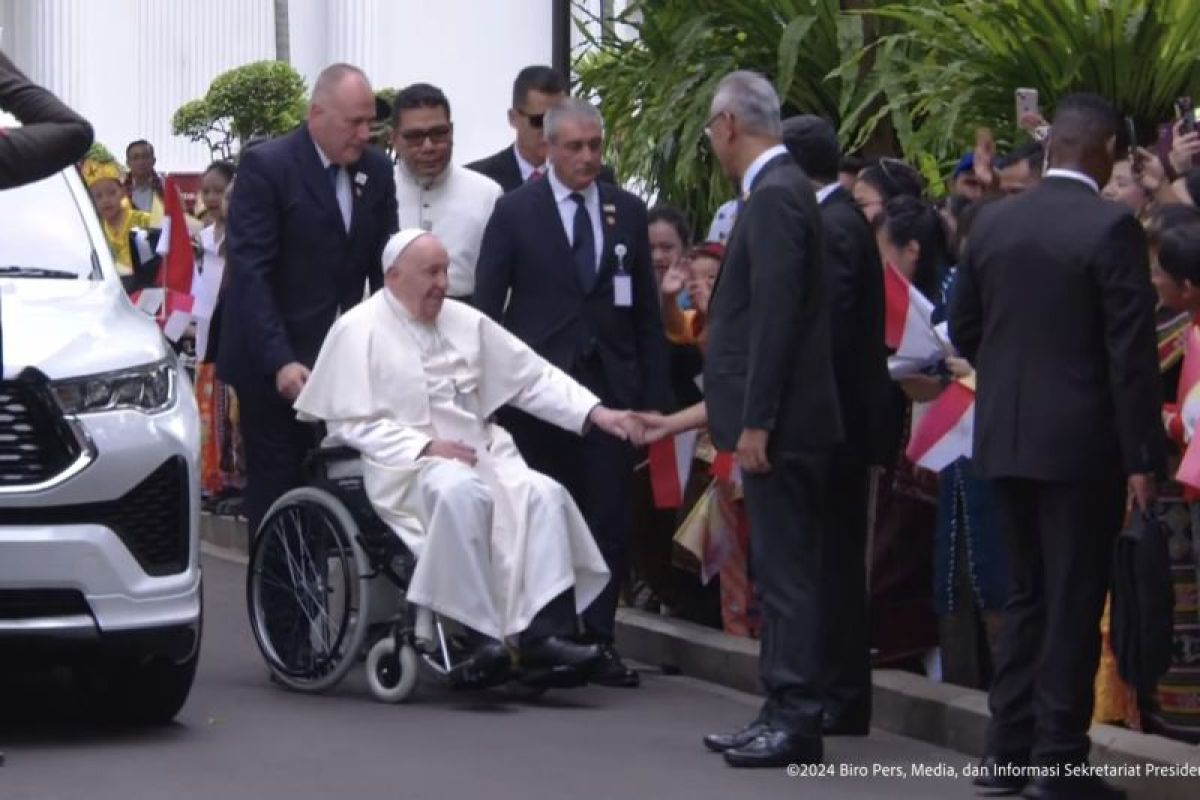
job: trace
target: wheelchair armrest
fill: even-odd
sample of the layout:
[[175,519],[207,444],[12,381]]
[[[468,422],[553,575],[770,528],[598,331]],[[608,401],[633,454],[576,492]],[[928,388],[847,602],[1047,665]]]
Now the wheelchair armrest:
[[317,480],[329,477],[330,467],[352,461],[356,466],[362,455],[355,449],[348,446],[339,445],[337,446],[321,446],[309,452],[304,460],[304,470],[311,480]]

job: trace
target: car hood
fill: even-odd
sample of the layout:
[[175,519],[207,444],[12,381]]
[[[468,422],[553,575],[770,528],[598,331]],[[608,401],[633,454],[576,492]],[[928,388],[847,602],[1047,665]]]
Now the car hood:
[[8,278],[0,280],[0,345],[3,349],[3,378],[13,378],[27,368],[34,368],[54,380],[100,373],[158,361],[166,355],[165,341],[155,322],[132,306],[117,283],[109,281]]

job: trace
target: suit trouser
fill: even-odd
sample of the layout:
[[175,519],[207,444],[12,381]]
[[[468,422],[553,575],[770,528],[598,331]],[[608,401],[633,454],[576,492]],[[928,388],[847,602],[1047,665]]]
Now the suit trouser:
[[1004,609],[1004,628],[989,705],[992,716],[988,733],[988,752],[1017,762],[1027,758],[1040,765],[1083,763],[1091,746],[1087,735],[1093,709],[1095,680],[1101,645],[1099,624],[1109,584],[1114,541],[1122,523],[1125,495],[1122,478],[1114,470],[1110,476],[1077,483],[1055,483],[1013,478],[996,480],[1001,523],[1008,547],[1011,578],[1009,599]]
[[608,585],[581,616],[585,632],[603,641],[612,641],[619,590],[627,567],[632,514],[633,449],[627,444],[593,427],[584,438],[510,408],[502,414],[501,423],[512,435],[524,459],[530,467],[555,479],[566,488],[579,507],[611,574]]
[[869,468],[857,447],[842,445],[833,454],[828,496],[829,523],[822,541],[822,601],[824,630],[823,647],[824,710],[831,716],[851,722],[870,721],[872,694],[866,576],[867,515]]
[[824,613],[822,603],[822,549],[828,517],[827,507],[832,450],[815,450],[771,455],[772,470],[766,474],[743,475],[744,500],[750,527],[750,554],[752,574],[762,610],[760,677],[768,698],[759,719],[777,727],[803,735],[820,736],[822,720],[822,646]]
[[303,462],[306,455],[318,442],[316,426],[299,422],[291,405],[278,394],[271,378],[255,383],[242,382],[235,386],[240,410],[240,425],[246,457],[246,486],[244,494],[244,506],[251,532],[255,530],[270,507],[282,494],[304,483]]

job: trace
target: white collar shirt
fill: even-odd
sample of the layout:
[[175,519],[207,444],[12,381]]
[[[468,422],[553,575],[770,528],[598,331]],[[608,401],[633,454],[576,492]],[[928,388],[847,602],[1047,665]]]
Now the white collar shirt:
[[754,159],[746,170],[741,183],[742,199],[748,197],[754,182],[762,168],[771,160],[780,155],[784,155],[788,152],[782,144],[778,144],[767,149]]
[[1043,177],[1050,178],[1058,177],[1077,181],[1086,185],[1095,193],[1099,194],[1099,187],[1095,180],[1083,173],[1075,170],[1060,168],[1052,168],[1046,170]]
[[[552,167],[546,173],[560,216],[568,242],[574,246],[574,220],[578,205],[570,197],[575,191],[568,187],[559,180]],[[584,197],[584,204],[590,217],[593,233],[597,270],[600,266],[603,247],[603,238],[599,190],[595,180],[579,193]]]
[[[352,191],[349,170],[343,166],[339,166],[336,179],[335,192],[337,203],[342,216],[345,229],[348,233],[350,229],[352,217]],[[322,164],[326,172],[333,163],[314,141],[314,147]]]

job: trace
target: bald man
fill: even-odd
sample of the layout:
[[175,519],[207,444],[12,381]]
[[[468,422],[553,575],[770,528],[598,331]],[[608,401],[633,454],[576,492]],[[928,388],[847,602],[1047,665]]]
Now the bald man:
[[485,675],[508,664],[502,640],[514,638],[525,666],[588,669],[600,660],[599,648],[573,642],[577,611],[587,607],[608,583],[609,572],[573,499],[561,485],[527,466],[507,432],[489,420],[506,403],[578,436],[594,427],[619,438],[626,438],[630,415],[606,409],[591,393],[486,316],[463,303],[446,299],[450,258],[445,247],[432,233],[408,228],[392,237],[383,253],[385,288],[337,321],[295,406],[302,420],[325,421],[332,441],[357,449],[363,456],[365,488],[374,508],[418,558],[407,601],[460,622],[482,637],[474,656],[476,671]]
[[226,242],[230,280],[223,297],[218,375],[237,390],[247,462],[245,511],[254,528],[277,497],[302,482],[301,463],[314,442],[313,429],[296,421],[291,405],[302,388],[326,334],[336,317],[362,300],[368,282],[372,290],[381,286],[380,256],[388,237],[399,227],[392,166],[384,154],[368,146],[370,126],[376,115],[375,97],[366,76],[352,65],[336,64],[322,71],[315,85],[305,124],[290,134],[243,152],[231,200]]

